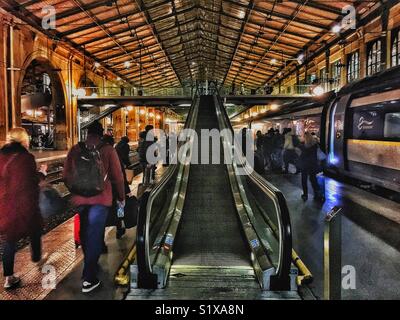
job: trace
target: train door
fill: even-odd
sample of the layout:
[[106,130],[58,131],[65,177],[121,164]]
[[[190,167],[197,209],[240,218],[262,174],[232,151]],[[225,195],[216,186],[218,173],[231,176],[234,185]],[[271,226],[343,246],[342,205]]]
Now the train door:
[[347,151],[345,133],[345,125],[346,113],[347,107],[349,103],[351,95],[346,95],[336,100],[333,104],[332,104],[328,113],[328,126],[329,126],[327,139],[328,149],[328,162],[330,167],[336,168],[340,170],[347,170]]

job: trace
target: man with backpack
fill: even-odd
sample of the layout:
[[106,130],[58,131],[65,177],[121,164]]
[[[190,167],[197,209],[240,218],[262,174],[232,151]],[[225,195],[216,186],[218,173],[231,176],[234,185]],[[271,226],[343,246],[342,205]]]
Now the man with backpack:
[[88,133],[87,140],[76,145],[71,149],[67,157],[64,167],[63,177],[66,185],[72,194],[72,202],[79,212],[80,218],[80,238],[84,255],[84,267],[82,279],[82,292],[87,293],[93,291],[101,284],[97,277],[98,267],[98,261],[102,252],[104,231],[108,214],[113,202],[112,184],[116,191],[118,204],[122,209],[125,205],[125,196],[124,181],[120,161],[116,151],[111,145],[103,143],[101,140],[104,130],[102,126],[98,121],[88,127]]

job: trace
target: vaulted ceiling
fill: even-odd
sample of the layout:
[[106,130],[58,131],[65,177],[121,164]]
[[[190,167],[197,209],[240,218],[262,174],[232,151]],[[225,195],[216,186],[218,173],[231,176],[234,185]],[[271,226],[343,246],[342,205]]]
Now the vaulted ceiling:
[[319,49],[332,39],[338,35],[332,32],[332,27],[343,19],[342,9],[350,4],[356,8],[359,16],[369,10],[379,1],[350,0],[344,1],[310,0],[269,0],[265,1],[255,0],[45,0],[0,0],[1,6],[26,22],[40,29],[43,16],[47,13],[42,10],[45,5],[52,5],[56,10],[56,30],[42,30],[51,37],[66,43],[83,52],[89,57],[133,84],[147,86],[180,86],[198,79],[214,79],[229,85],[234,83],[256,88],[265,84],[278,76],[304,52],[312,52]]

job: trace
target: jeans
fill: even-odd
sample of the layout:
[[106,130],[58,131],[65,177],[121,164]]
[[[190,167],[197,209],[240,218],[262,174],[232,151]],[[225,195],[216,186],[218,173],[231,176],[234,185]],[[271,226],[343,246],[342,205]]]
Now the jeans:
[[[11,276],[14,274],[14,264],[16,249],[16,242],[6,242],[4,246],[3,259],[3,269],[4,277]],[[31,251],[31,257],[33,262],[39,262],[41,259],[41,231],[37,231],[31,235],[30,239]]]
[[92,283],[97,281],[98,265],[98,261],[102,252],[104,241],[104,235],[107,218],[110,208],[102,205],[96,205],[92,206],[85,206],[77,208],[80,214],[81,224],[80,234],[82,247],[84,255],[84,266],[82,278],[85,281]]
[[303,194],[306,196],[308,196],[308,178],[309,178],[312,185],[312,187],[314,191],[314,195],[315,197],[319,197],[320,196],[320,192],[319,187],[315,173],[311,173],[305,170],[303,170],[302,173],[302,182]]

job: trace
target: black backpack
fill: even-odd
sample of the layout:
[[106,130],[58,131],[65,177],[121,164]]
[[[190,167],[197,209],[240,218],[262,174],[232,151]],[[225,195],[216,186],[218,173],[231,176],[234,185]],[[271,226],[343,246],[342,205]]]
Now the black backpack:
[[78,145],[80,149],[80,153],[75,162],[73,168],[72,181],[70,182],[69,189],[71,193],[85,197],[92,197],[101,194],[104,190],[107,177],[104,166],[100,156],[100,149],[105,145],[101,144],[96,147],[89,149],[84,142],[80,142]]

